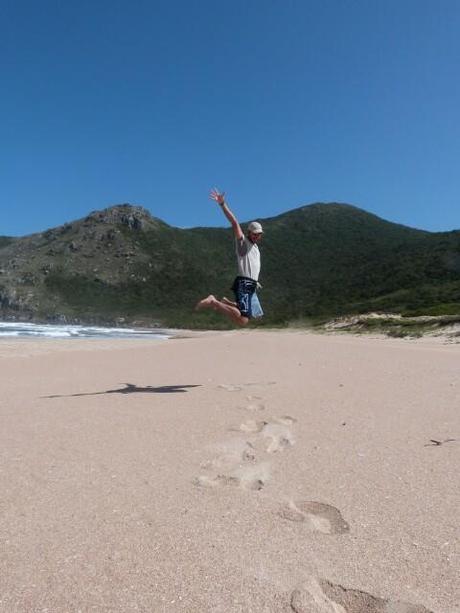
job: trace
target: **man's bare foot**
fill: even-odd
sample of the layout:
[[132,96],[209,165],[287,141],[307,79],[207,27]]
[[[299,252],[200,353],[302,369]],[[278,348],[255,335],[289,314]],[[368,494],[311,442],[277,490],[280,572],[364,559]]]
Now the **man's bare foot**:
[[196,304],[195,309],[196,310],[198,310],[206,308],[212,308],[216,301],[216,299],[214,295],[209,295],[207,298],[203,299]]
[[221,302],[230,306],[237,307],[237,303],[234,301],[229,300],[229,299],[224,296],[223,298],[222,296]]

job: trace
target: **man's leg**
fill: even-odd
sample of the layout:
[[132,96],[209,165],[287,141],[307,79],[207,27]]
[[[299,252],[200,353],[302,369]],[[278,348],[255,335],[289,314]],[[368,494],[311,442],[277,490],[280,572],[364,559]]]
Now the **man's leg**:
[[198,302],[195,308],[198,310],[206,308],[210,308],[223,314],[233,321],[235,323],[241,326],[247,325],[249,318],[243,316],[237,307],[226,304],[216,299],[214,295],[209,295],[208,297]]
[[203,299],[196,304],[195,309],[196,310],[200,310],[206,308],[212,308],[212,304],[216,299],[214,295],[209,295],[209,296]]
[[237,307],[237,302],[231,300],[224,296],[220,301],[225,304],[231,306],[238,308]]

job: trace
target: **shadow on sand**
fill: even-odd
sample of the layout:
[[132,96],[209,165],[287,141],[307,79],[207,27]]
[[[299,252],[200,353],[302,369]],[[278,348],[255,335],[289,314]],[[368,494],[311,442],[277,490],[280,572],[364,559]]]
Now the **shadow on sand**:
[[58,395],[42,396],[42,398],[56,398],[71,397],[90,396],[108,394],[119,394],[142,393],[157,393],[161,394],[168,393],[182,393],[186,392],[188,388],[200,387],[202,385],[185,385],[153,386],[146,386],[142,387],[129,383],[124,383],[125,387],[121,388],[99,392],[82,393],[66,395]]

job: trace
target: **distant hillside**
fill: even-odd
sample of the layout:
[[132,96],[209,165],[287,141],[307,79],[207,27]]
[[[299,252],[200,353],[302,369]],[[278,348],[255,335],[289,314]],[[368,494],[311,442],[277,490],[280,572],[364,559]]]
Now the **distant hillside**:
[[0,249],[3,247],[8,245],[12,243],[15,239],[10,237],[0,236]]
[[[118,205],[45,232],[17,239],[0,238],[0,317],[5,318],[111,322],[120,320],[190,326],[223,325],[222,321],[210,314],[194,314],[192,305],[208,292],[231,295],[229,288],[235,273],[233,238],[230,228],[194,228],[185,230],[171,227],[140,207]],[[261,298],[266,313],[265,324],[282,324],[298,318],[338,315],[376,310],[392,310],[405,313],[452,313],[460,311],[460,232],[431,233],[391,223],[350,205],[331,203],[305,206],[262,221],[265,231],[262,250]]]

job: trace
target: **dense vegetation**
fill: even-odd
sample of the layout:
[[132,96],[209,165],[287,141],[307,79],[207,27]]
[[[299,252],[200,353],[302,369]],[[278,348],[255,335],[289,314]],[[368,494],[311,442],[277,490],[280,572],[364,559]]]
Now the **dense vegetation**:
[[[0,298],[4,313],[27,313],[33,317],[61,316],[68,319],[95,320],[158,321],[171,326],[222,326],[227,324],[211,313],[194,313],[193,304],[208,293],[228,296],[235,271],[232,235],[230,229],[198,228],[184,230],[172,227],[150,216],[145,210],[124,205],[106,210],[47,233],[0,244],[0,269],[14,260],[17,274],[9,274],[10,286],[0,276]],[[263,324],[282,325],[294,321],[374,310],[400,312],[406,314],[447,314],[460,312],[460,232],[431,233],[391,223],[352,206],[340,204],[317,204],[299,208],[276,217],[263,220],[265,234],[262,245],[261,299],[266,315]],[[11,282],[15,278],[21,281],[11,291]],[[12,296],[23,302],[14,303]]]

